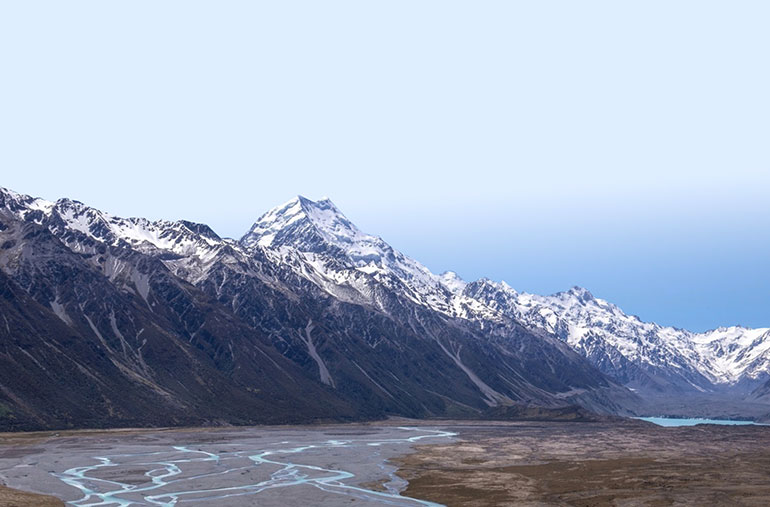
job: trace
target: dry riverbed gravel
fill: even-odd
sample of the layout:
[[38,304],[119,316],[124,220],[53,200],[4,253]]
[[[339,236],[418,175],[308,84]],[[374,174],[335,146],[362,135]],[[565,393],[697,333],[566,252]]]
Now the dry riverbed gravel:
[[87,431],[81,432],[0,434],[0,506],[36,506],[85,505],[99,500],[98,494],[118,490],[116,497],[147,505],[206,505],[227,506],[264,505],[426,505],[432,502],[454,506],[521,505],[623,506],[712,505],[770,505],[770,426],[707,426],[664,428],[641,422],[514,422],[398,421],[368,424],[292,427]]

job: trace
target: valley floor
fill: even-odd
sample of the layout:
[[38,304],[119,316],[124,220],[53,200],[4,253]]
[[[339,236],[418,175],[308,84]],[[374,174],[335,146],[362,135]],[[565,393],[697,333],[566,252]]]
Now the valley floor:
[[432,504],[400,495],[407,483],[395,474],[396,468],[388,461],[409,452],[414,444],[427,441],[450,442],[454,435],[433,425],[412,425],[413,421],[400,420],[369,424],[322,425],[310,426],[201,428],[157,430],[120,430],[0,434],[0,483],[10,488],[0,492],[0,506],[43,505],[41,497],[24,495],[21,490],[54,496],[73,506],[108,505],[151,505],[168,507],[177,505],[260,506],[305,505],[323,506],[356,505],[385,505],[416,506]]
[[459,434],[453,443],[419,446],[417,452],[396,460],[400,475],[410,482],[403,494],[453,506],[535,505],[609,506],[728,505],[764,506],[770,503],[770,427],[701,425],[692,427],[666,428],[629,421],[620,424],[597,423],[475,423],[448,425],[448,429]]
[[54,497],[26,492],[0,486],[0,505],[11,507],[60,507],[64,505],[62,501]]
[[201,505],[229,506],[260,505],[517,505],[770,505],[770,426],[707,426],[664,428],[638,421],[602,422],[488,422],[392,420],[378,423],[318,426],[96,431],[0,434],[0,485],[0,505],[61,505],[55,498],[30,496],[17,490],[53,495],[70,505]]

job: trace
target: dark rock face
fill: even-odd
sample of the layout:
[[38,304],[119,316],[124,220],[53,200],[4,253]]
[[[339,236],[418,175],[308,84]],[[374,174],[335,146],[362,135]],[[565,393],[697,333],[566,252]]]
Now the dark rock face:
[[48,203],[0,189],[0,429],[165,425],[286,423],[306,421],[359,419],[398,415],[414,417],[480,417],[506,406],[525,405],[554,408],[576,405],[604,413],[627,413],[639,401],[553,335],[524,328],[512,319],[472,320],[442,310],[448,289],[434,282],[419,266],[377,238],[348,235],[355,228],[327,200],[316,203],[302,199],[274,212],[276,220],[261,220],[241,242],[220,238],[207,226],[190,222],[160,222],[112,217],[75,201]]
[[[75,254],[45,228],[20,221],[7,230],[20,235],[19,247],[6,253],[14,262],[5,262],[1,281],[3,325],[0,329],[2,342],[0,402],[4,407],[0,425],[11,428],[82,427],[117,425],[132,426],[271,422],[276,423],[366,416],[302,373],[301,369],[277,352],[262,333],[233,318],[231,313],[198,289],[171,274],[159,260],[121,247],[96,247],[93,253]],[[118,278],[112,280],[97,268],[110,262],[131,266],[135,282]]]

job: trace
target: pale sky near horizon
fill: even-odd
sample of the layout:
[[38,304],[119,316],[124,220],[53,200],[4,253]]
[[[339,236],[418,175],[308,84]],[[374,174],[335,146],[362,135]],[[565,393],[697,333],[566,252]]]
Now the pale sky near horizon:
[[654,1],[640,2],[590,1],[517,2],[513,1],[148,2],[0,2],[0,186],[49,199],[68,196],[117,215],[192,220],[208,223],[221,235],[239,237],[262,212],[299,194],[315,199],[328,195],[353,222],[438,272],[452,268],[467,280],[486,276],[530,292],[551,293],[577,284],[645,319],[698,331],[722,325],[770,326],[770,71],[768,65],[770,2]]

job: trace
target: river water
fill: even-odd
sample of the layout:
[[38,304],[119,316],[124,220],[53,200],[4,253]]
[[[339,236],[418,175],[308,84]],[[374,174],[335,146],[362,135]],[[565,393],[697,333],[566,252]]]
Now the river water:
[[455,434],[435,428],[409,427],[360,428],[354,431],[349,427],[323,430],[248,430],[212,431],[202,436],[201,430],[121,437],[113,435],[102,439],[93,437],[68,437],[55,440],[49,447],[14,459],[0,460],[0,477],[11,487],[55,495],[65,500],[67,505],[80,507],[144,505],[166,507],[186,505],[246,506],[257,505],[359,505],[432,506],[437,504],[400,495],[407,483],[395,474],[396,469],[387,459],[407,453],[413,444],[449,442]]
[[763,425],[754,421],[742,420],[708,419],[700,418],[677,418],[655,417],[638,417],[635,419],[638,419],[653,423],[660,426],[667,427],[694,426],[700,424],[731,425]]

